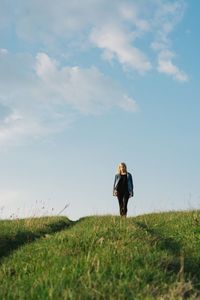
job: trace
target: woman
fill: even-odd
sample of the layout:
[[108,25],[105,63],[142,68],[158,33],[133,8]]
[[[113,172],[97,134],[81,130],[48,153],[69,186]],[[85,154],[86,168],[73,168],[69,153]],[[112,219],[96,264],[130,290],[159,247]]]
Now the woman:
[[132,176],[127,170],[126,164],[123,162],[118,165],[118,172],[115,176],[113,188],[113,196],[117,196],[119,204],[120,214],[122,216],[126,216],[127,214],[127,207],[128,201],[131,196],[132,198],[134,194],[133,189],[133,183]]

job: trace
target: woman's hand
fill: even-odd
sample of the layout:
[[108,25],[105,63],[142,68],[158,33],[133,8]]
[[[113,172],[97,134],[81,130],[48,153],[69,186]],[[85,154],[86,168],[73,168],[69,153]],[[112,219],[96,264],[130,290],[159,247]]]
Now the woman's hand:
[[114,190],[113,195],[113,196],[117,196],[118,195],[117,190]]

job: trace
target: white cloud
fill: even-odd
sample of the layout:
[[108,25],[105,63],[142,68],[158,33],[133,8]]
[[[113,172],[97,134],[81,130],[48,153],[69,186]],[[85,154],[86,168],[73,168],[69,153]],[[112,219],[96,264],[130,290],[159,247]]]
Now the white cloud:
[[151,67],[151,64],[147,58],[144,53],[137,48],[131,45],[131,35],[123,31],[119,28],[107,24],[105,27],[98,29],[93,29],[90,38],[92,43],[93,43],[100,48],[104,50],[104,57],[111,59],[115,56],[121,64],[131,68],[135,69],[140,72],[148,71]]
[[171,52],[167,50],[164,50],[159,53],[158,64],[158,71],[165,74],[172,75],[174,79],[181,82],[188,81],[188,77],[186,73],[185,73],[173,64],[172,59],[174,56],[175,55]]
[[[56,39],[69,38],[73,38],[74,34],[77,38],[80,31],[85,29],[88,26],[100,20],[102,16],[106,17],[110,12],[110,5],[104,0],[98,0],[70,1],[60,0],[56,1],[50,0],[43,2],[40,0],[24,1],[21,2],[20,7],[15,15],[16,19],[16,27],[18,35],[22,38],[28,41],[40,42],[44,45],[51,45]],[[106,13],[105,7],[106,3],[109,11]]]
[[[139,47],[138,43],[148,38],[151,46],[157,57],[158,64],[156,68],[158,72],[166,74],[181,82],[189,80],[187,74],[174,63],[176,55],[172,48],[170,34],[181,19],[184,13],[185,5],[183,0],[170,1],[152,0],[146,2],[140,1],[101,0],[85,0],[80,2],[59,0],[57,2],[50,0],[43,2],[39,0],[21,1],[15,9],[11,2],[2,0],[0,19],[1,28],[0,34],[10,26],[12,16],[12,24],[16,29],[18,42],[26,43],[41,48],[46,49],[46,53],[38,53],[36,59],[30,54],[21,54],[11,55],[6,48],[0,48],[0,146],[10,143],[16,143],[29,137],[39,138],[65,129],[72,123],[74,113],[87,114],[99,114],[116,106],[125,110],[136,111],[137,107],[135,100],[125,93],[122,87],[97,69],[91,60],[89,67],[82,68],[77,65],[73,66],[66,63],[60,65],[61,54],[65,53],[67,47],[69,56],[83,48],[86,43],[85,51],[92,51],[93,47],[100,49],[104,59],[111,61],[116,61],[122,65],[124,70],[128,69],[135,70],[141,74],[153,68],[147,46]],[[58,59],[56,60],[47,55],[48,52],[55,53]]]
[[37,55],[36,71],[38,75],[47,85],[49,90],[48,93],[55,95],[64,103],[68,103],[72,107],[84,114],[98,114],[114,106],[121,106],[121,102],[124,98],[123,94],[124,94],[123,90],[110,78],[101,73],[95,66],[87,69],[82,69],[78,66],[70,67],[59,67],[57,63],[49,58],[47,54],[41,53]]
[[[51,121],[47,125],[43,116],[37,115],[34,111],[28,110],[21,110],[21,112],[19,107],[18,111],[16,110],[12,111],[2,122],[0,128],[0,148],[3,149],[8,145],[20,145],[20,144],[28,141],[35,142],[39,138],[44,137],[55,132],[59,131],[60,122],[59,118],[56,124],[53,123],[53,115],[49,117]],[[17,103],[14,104],[17,106]]]
[[3,1],[4,19],[9,19],[12,14],[12,26],[15,26],[18,37],[18,39],[35,46],[47,53],[51,53],[54,56],[62,55],[66,57],[66,51],[69,58],[80,53],[80,49],[84,51],[92,51],[93,47],[101,49],[103,53],[103,57],[109,60],[114,59],[123,66],[127,67],[142,73],[151,69],[152,63],[149,58],[153,55],[150,51],[151,46],[155,50],[155,54],[158,58],[161,50],[168,50],[176,53],[172,49],[172,42],[170,35],[182,18],[185,10],[185,0],[178,0],[172,1],[166,0],[132,1],[126,0],[122,1],[118,0],[100,0],[69,1],[61,0],[56,1],[50,0],[41,2],[41,0],[32,0],[28,1],[22,0],[15,9],[11,5],[6,5],[6,1]]
[[[8,53],[2,59],[2,63],[0,66],[0,78],[9,77],[9,73],[11,80],[4,80],[0,81],[0,146],[3,147],[8,144],[17,144],[27,140],[35,140],[66,129],[72,123],[74,114],[100,114],[110,109],[115,106],[127,110],[128,105],[130,111],[134,111],[136,106],[136,102],[126,95],[121,87],[110,78],[101,73],[96,67],[86,68],[84,69],[77,66],[60,66],[56,60],[52,59],[45,53],[38,53],[35,59],[27,59],[26,55],[20,57]],[[9,68],[5,73],[5,66],[9,61]]]
[[64,129],[68,127],[72,120],[71,114],[59,115],[60,108],[59,105],[57,105],[47,97],[47,87],[39,80],[34,72],[33,67],[35,63],[35,59],[29,55],[13,55],[7,51],[5,55],[1,56],[0,71],[0,149],[7,145],[15,145],[29,140],[33,143],[35,139],[41,138]]
[[0,51],[0,55],[6,55],[8,53],[7,49],[1,48]]
[[122,100],[119,104],[120,107],[126,111],[133,112],[135,112],[139,110],[138,106],[136,101],[129,97],[125,94],[125,96],[124,94]]
[[155,33],[154,35],[154,39],[151,44],[152,49],[157,53],[157,59],[158,63],[157,68],[158,72],[166,74],[172,76],[176,81],[183,82],[188,81],[188,75],[177,66],[176,66],[172,60],[176,56],[174,51],[171,50],[171,46],[172,42],[170,38],[170,34],[174,29],[176,25],[180,22],[184,14],[185,10],[185,0],[178,0],[173,2],[167,1],[158,1],[158,5],[155,11],[154,19],[152,24]]
[[38,53],[36,57],[36,72],[38,76],[45,80],[54,75],[56,71],[56,61],[51,60],[47,54],[43,53]]
[[[160,0],[139,1],[101,0],[68,1],[60,0],[56,1],[50,0],[43,2],[39,0],[22,1],[14,8],[11,1],[2,0],[0,15],[0,34],[6,34],[6,30],[12,30],[11,26],[15,26],[18,45],[22,45],[32,53],[33,49],[43,49],[43,53],[38,53],[36,58],[30,53],[11,55],[6,48],[0,49],[0,145],[7,143],[15,143],[30,136],[37,138],[59,131],[63,130],[69,126],[73,120],[74,113],[85,114],[99,114],[115,106],[125,110],[136,111],[137,107],[135,100],[125,93],[122,87],[97,69],[93,60],[88,61],[88,67],[82,68],[77,64],[73,65],[69,60],[72,56],[79,58],[80,51],[87,51],[90,55],[94,47],[100,50],[101,56],[106,60],[120,63],[124,70],[134,70],[143,73],[153,68],[159,72],[170,76],[180,82],[188,81],[188,76],[175,62],[176,54],[172,47],[172,42],[170,34],[181,20],[185,10],[185,0],[168,1]],[[156,57],[157,67],[152,64],[152,48]],[[45,53],[52,53],[51,57],[57,57],[56,61]]]

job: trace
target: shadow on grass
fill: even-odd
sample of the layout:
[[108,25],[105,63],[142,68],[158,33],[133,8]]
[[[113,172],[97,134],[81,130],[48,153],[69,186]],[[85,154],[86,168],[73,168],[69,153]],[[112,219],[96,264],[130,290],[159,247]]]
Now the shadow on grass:
[[158,246],[161,250],[166,250],[172,254],[175,255],[180,255],[182,247],[180,242],[177,241],[170,237],[165,237],[160,234],[157,230],[151,228],[144,223],[140,222],[136,222],[136,225],[147,232],[148,233],[153,237],[153,242],[156,242]]
[[[194,257],[191,255],[193,254],[189,255],[186,247],[184,252],[184,248],[180,241],[176,241],[175,239],[171,237],[163,236],[159,231],[149,227],[146,223],[140,222],[136,222],[136,224],[140,229],[144,230],[151,235],[152,239],[152,245],[156,245],[156,248],[159,250],[168,252],[172,257],[170,261],[165,261],[161,262],[161,267],[165,269],[169,274],[174,273],[181,278],[191,281],[196,291],[198,296],[200,296],[200,261],[199,257]],[[187,296],[187,293],[184,298],[188,298],[191,294],[189,292]]]
[[20,247],[28,243],[30,243],[36,241],[36,240],[46,236],[46,235],[58,232],[71,227],[75,225],[78,221],[62,220],[60,220],[54,223],[46,224],[45,223],[45,227],[41,229],[36,230],[35,232],[28,230],[20,230],[14,234],[10,235],[6,235],[2,237],[0,235],[0,261],[5,257],[10,255],[13,251],[17,250]]

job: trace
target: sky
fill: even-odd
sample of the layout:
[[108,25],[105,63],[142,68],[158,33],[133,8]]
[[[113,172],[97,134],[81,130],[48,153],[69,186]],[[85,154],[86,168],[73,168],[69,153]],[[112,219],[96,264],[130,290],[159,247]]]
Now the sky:
[[199,82],[200,74],[199,62],[200,44],[199,34],[200,22],[200,1],[194,0],[122,0],[84,0],[80,1],[60,0],[19,0],[13,5],[13,0],[0,0],[0,219],[63,214],[74,220],[85,216],[94,215],[119,214],[117,198],[112,196],[114,178],[119,162],[125,162],[129,171],[133,177],[135,196],[128,201],[128,216],[134,216],[154,212],[200,208],[200,190],[199,186],[200,172],[199,160],[200,146],[200,86]]

